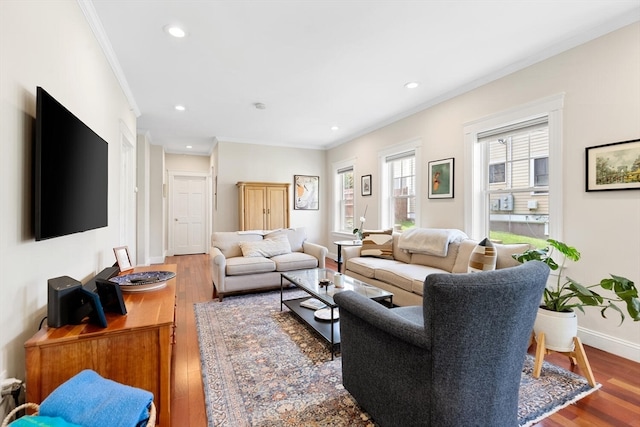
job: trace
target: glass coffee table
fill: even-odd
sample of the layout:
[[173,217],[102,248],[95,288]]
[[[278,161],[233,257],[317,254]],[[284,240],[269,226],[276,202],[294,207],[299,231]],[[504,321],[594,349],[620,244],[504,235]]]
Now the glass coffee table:
[[[344,287],[338,288],[334,285],[334,277],[337,273],[331,270],[323,269],[308,269],[281,273],[281,303],[280,310],[283,311],[283,305],[287,306],[301,321],[310,327],[329,343],[332,361],[336,349],[340,342],[340,332],[337,307],[332,295],[347,290],[351,290],[376,301],[385,301],[393,307],[393,297],[392,293],[342,274]],[[283,294],[285,280],[306,292],[310,296],[285,300]],[[324,310],[319,307],[304,307],[314,298],[319,305],[324,306]],[[321,285],[321,280],[330,283],[326,286]]]

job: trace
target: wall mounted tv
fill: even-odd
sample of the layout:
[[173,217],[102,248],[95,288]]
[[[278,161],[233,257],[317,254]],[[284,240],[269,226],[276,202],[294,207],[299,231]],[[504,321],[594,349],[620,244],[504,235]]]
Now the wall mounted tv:
[[34,227],[36,240],[42,240],[108,226],[108,144],[42,88],[37,87],[37,98],[33,178],[34,182]]

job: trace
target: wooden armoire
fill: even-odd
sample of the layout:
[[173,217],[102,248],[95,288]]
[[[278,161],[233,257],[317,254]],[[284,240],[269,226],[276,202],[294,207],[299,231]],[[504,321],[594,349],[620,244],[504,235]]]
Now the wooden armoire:
[[269,230],[289,227],[289,202],[290,198],[289,193],[290,184],[282,183],[254,182],[238,182],[239,222],[239,230]]

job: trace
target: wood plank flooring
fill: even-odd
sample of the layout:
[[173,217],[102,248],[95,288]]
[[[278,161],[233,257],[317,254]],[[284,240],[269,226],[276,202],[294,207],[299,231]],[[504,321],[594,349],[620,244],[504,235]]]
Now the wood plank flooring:
[[[172,426],[177,427],[207,427],[196,327],[192,304],[211,300],[212,287],[207,255],[188,255],[184,256],[167,257],[165,263],[177,263],[177,275],[176,344],[173,351],[172,390]],[[603,386],[600,390],[580,400],[577,404],[571,405],[539,423],[537,427],[614,426],[640,427],[640,364],[613,355],[585,345],[586,352],[596,379]],[[545,360],[576,372],[580,373],[579,367],[572,368],[567,357],[555,354],[546,356]],[[335,261],[327,259],[327,268],[336,269]]]

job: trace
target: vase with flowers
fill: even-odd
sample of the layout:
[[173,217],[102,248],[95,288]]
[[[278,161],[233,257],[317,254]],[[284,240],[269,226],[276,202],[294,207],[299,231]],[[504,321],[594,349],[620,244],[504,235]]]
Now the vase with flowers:
[[362,241],[363,239],[363,228],[364,224],[366,221],[366,216],[368,205],[365,208],[364,215],[359,218],[360,220],[360,225],[358,228],[354,228],[353,231],[354,236],[355,236],[357,241]]

